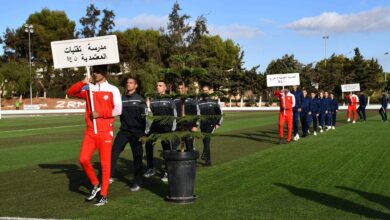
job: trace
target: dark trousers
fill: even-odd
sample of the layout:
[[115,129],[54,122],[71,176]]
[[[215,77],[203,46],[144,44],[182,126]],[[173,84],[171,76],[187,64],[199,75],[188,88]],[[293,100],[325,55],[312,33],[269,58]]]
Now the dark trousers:
[[331,111],[327,111],[329,112],[325,114],[325,122],[326,126],[332,126],[332,112]]
[[326,113],[324,112],[320,112],[319,117],[319,124],[321,127],[323,129],[325,125]]
[[301,124],[303,135],[307,135],[307,131],[308,131],[310,125],[311,117],[308,113],[309,112],[301,112],[300,115]]
[[334,111],[332,113],[331,111],[332,119],[332,124],[330,125],[335,126],[336,126],[337,113],[338,112]]
[[[150,140],[146,142],[145,146],[146,150],[147,168],[150,169],[154,168],[154,160],[153,162],[154,156],[154,145],[156,141],[154,140]],[[168,141],[162,140],[161,143],[163,150],[163,151],[167,151],[172,150],[172,146],[173,146],[170,141]]]
[[297,111],[299,110],[297,109],[293,109],[293,136],[296,136],[298,134],[299,120],[301,113]]
[[133,156],[134,178],[135,182],[140,183],[142,176],[143,162],[142,164],[143,154],[142,142],[139,140],[140,136],[138,135],[130,134],[124,133],[126,132],[119,131],[114,141],[114,144],[112,149],[111,162],[112,163],[111,168],[111,176],[114,177],[116,173],[116,164],[120,154],[124,149],[128,142],[130,145],[132,152]]
[[360,106],[357,108],[357,112],[359,116],[360,120],[364,119],[362,120],[366,121],[366,106]]
[[203,139],[203,147],[204,145],[202,156],[207,161],[211,161],[211,148],[210,150],[211,137],[210,135],[214,132],[215,128],[215,125],[211,125],[207,126],[202,126],[201,128],[201,132],[204,133],[205,133],[205,137]]
[[380,116],[381,114],[382,120],[383,121],[387,121],[387,109],[386,109],[382,107],[381,107],[379,111]]
[[311,116],[311,117],[313,124],[313,131],[317,132],[318,128],[318,118],[316,113],[312,113]]

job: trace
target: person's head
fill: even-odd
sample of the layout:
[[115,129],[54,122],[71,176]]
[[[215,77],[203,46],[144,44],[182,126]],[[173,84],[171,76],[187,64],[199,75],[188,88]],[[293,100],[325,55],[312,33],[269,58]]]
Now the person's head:
[[211,90],[210,86],[208,85],[204,85],[202,88],[202,92],[206,94],[210,94]]
[[137,89],[139,85],[137,84],[139,84],[137,79],[133,77],[128,77],[126,83],[126,92],[127,94],[131,94],[135,92],[136,92]]
[[384,96],[388,93],[386,91],[382,91],[382,95]]
[[364,95],[364,92],[362,91],[361,90],[360,95]]
[[316,97],[316,93],[315,92],[311,92],[311,98],[315,99],[314,98]]
[[302,91],[304,97],[307,97],[307,91],[305,90]]
[[331,100],[332,99],[334,99],[334,94],[332,92],[330,95]]
[[292,85],[292,90],[295,91],[296,91],[298,87],[299,86],[295,85],[293,87]]
[[187,94],[188,89],[184,82],[181,82],[177,87],[177,93],[181,95]]
[[329,97],[329,93],[325,91],[324,93],[324,97],[327,98]]
[[100,82],[104,82],[106,80],[107,72],[107,65],[96,65],[98,66],[93,66],[92,69],[93,75],[95,82],[100,83]]
[[289,92],[289,88],[286,87],[284,90],[284,94],[286,94],[286,96]]
[[156,92],[160,94],[165,94],[167,89],[166,83],[163,81],[158,81],[156,84]]
[[324,92],[321,91],[319,94],[319,97],[322,98],[324,97]]

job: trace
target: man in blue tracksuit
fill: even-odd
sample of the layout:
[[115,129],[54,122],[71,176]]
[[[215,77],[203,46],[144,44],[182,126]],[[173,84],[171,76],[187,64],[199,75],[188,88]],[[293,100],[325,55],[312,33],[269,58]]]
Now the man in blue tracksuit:
[[312,98],[308,97],[306,89],[302,91],[303,95],[303,99],[301,109],[302,107],[301,116],[301,122],[303,137],[306,137],[308,134],[308,132],[310,124],[311,115],[310,108],[311,99]]
[[331,93],[330,96],[330,108],[332,119],[331,129],[335,130],[336,123],[337,113],[339,108],[337,100],[335,98],[333,93]]
[[320,100],[317,98],[315,93],[313,91],[311,94],[310,111],[311,115],[311,119],[313,123],[313,135],[317,136],[318,124],[318,120],[320,108]]
[[328,102],[326,98],[324,96],[324,92],[321,91],[320,94],[319,98],[320,102],[319,119],[320,128],[320,132],[322,133],[324,128],[325,128],[325,124],[326,116],[328,112]]
[[387,118],[387,111],[388,99],[385,91],[383,91],[381,99],[381,107],[379,111],[380,114],[382,118],[382,122],[388,123]]
[[328,92],[324,92],[324,96],[326,104],[326,109],[327,113],[325,115],[325,120],[326,130],[330,130],[332,126],[332,121],[331,106],[331,102],[332,102]]
[[301,114],[302,108],[303,94],[301,90],[297,90],[297,87],[299,86],[293,86],[293,88],[291,92],[294,95],[295,99],[295,105],[293,108],[293,138],[295,141],[299,140],[298,128],[299,124],[300,112]]
[[359,119],[364,122],[366,121],[366,111],[367,99],[364,93],[365,92],[361,92],[359,98],[359,106],[357,110],[358,116],[359,114]]

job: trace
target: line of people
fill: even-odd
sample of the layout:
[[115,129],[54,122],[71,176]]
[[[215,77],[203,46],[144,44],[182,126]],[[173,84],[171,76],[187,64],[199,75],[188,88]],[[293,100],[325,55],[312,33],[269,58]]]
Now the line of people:
[[[318,94],[312,91],[309,97],[307,90],[298,90],[297,86],[293,86],[291,91],[286,87],[283,92],[278,89],[274,92],[274,96],[279,97],[280,107],[278,127],[279,129],[279,144],[290,143],[291,138],[295,141],[300,140],[299,129],[299,121],[301,122],[302,136],[305,137],[311,133],[310,129],[312,125],[313,136],[316,136],[318,131],[321,133],[325,131],[336,129],[337,114],[339,109],[339,106],[334,94],[324,91],[320,91]],[[348,105],[347,116],[347,122],[356,123],[357,115],[358,114],[361,121],[366,122],[366,113],[367,99],[362,91],[359,97],[352,92],[344,97]],[[387,104],[388,102],[386,92],[382,92],[381,103],[381,107],[379,111],[383,122],[387,122]],[[284,124],[287,123],[287,138],[284,140]]]
[[[85,201],[91,201],[99,195],[96,205],[100,206],[106,204],[109,184],[113,183],[117,174],[116,167],[118,158],[129,142],[133,157],[134,180],[130,191],[139,191],[143,177],[149,178],[156,174],[153,155],[155,143],[155,139],[149,139],[145,144],[147,168],[143,174],[143,148],[142,137],[167,133],[175,131],[186,131],[195,132],[199,129],[204,133],[212,133],[219,128],[223,120],[221,108],[217,102],[206,95],[199,98],[186,98],[183,111],[185,115],[199,115],[220,116],[206,119],[180,122],[176,124],[176,117],[181,116],[181,99],[174,99],[164,96],[167,90],[166,82],[160,81],[156,83],[156,91],[160,96],[152,98],[147,102],[137,91],[141,83],[135,78],[129,77],[126,82],[126,93],[121,97],[120,93],[118,88],[108,83],[106,78],[107,72],[107,65],[93,66],[93,77],[96,84],[89,84],[93,80],[87,77],[82,81],[71,86],[67,92],[68,95],[86,99],[86,108],[85,119],[87,127],[81,147],[80,162],[90,182],[93,186]],[[203,139],[203,151],[201,159],[205,160],[204,166],[211,166],[210,135],[206,135]],[[99,153],[103,180],[99,181],[91,164],[92,155],[97,148]],[[162,140],[161,145],[163,150],[176,150],[181,141],[166,141]],[[165,123],[162,119],[154,118],[150,124],[146,117],[150,112],[155,116],[166,116],[174,118],[171,123]],[[113,127],[115,120],[114,116],[120,116],[120,127],[113,143]],[[194,149],[194,138],[184,137],[187,152]],[[182,95],[187,94],[188,88],[183,82],[177,85],[177,92]],[[168,181],[166,170],[162,166],[161,179],[164,183]],[[210,86],[206,85],[201,88],[204,95],[212,92]],[[90,89],[93,94],[94,111],[91,110]],[[96,122],[97,134],[94,133],[94,119]]]

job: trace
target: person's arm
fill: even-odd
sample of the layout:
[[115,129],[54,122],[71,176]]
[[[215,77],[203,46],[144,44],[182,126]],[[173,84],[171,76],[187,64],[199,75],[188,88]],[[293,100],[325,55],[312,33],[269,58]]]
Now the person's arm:
[[145,134],[148,134],[150,130],[150,124],[147,118],[148,116],[148,107],[145,101],[146,100],[141,100],[141,103],[139,105],[139,113],[140,113],[139,117],[141,117],[143,122],[144,122],[145,130]]
[[296,104],[295,95],[291,95],[292,99],[292,108],[295,107]]
[[78,82],[73,85],[67,90],[67,94],[70,96],[78,97],[79,98],[83,98],[85,99],[87,97],[89,89],[89,87],[88,83],[89,83],[91,79],[87,77],[82,81]]
[[172,131],[175,131],[177,126],[177,121],[176,119],[177,115],[177,111],[175,102],[172,100],[170,101],[171,105],[171,116],[174,116],[175,117],[173,121],[172,127]]
[[218,102],[217,104],[216,102],[215,106],[215,110],[216,114],[221,116],[216,126],[217,126],[217,129],[223,122],[223,113]]

